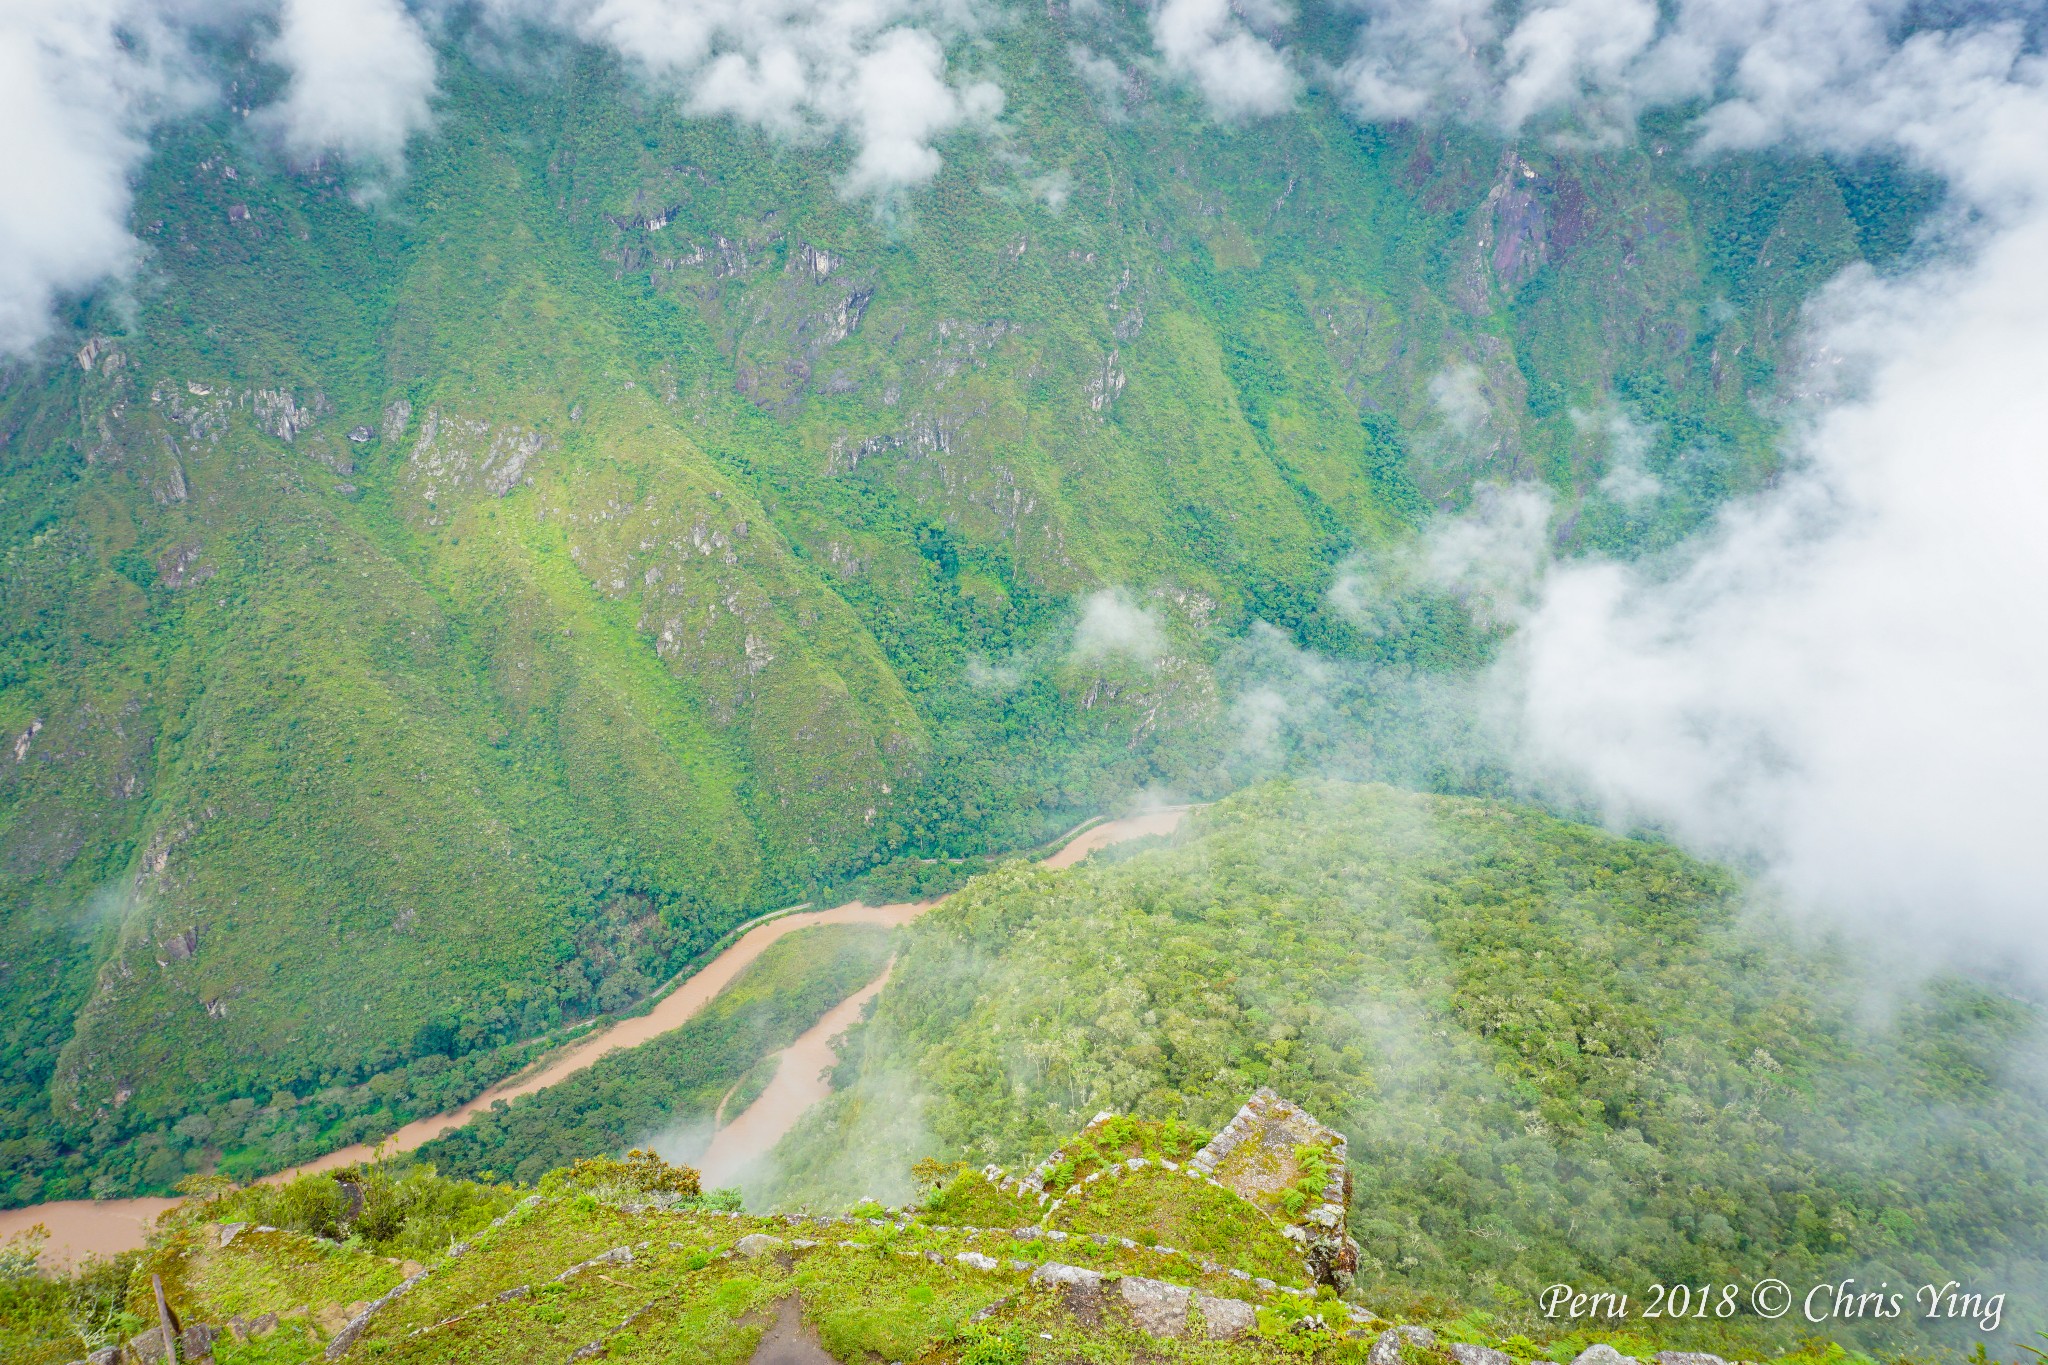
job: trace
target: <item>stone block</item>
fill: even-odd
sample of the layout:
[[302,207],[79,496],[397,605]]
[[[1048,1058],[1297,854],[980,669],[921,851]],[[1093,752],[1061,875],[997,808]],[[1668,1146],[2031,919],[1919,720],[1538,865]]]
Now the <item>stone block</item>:
[[1192,1293],[1188,1288],[1142,1277],[1126,1276],[1118,1281],[1118,1291],[1141,1329],[1153,1337],[1179,1338],[1185,1334]]
[[1234,1340],[1247,1334],[1256,1328],[1257,1319],[1255,1306],[1242,1300],[1214,1297],[1197,1293],[1194,1297],[1195,1308],[1202,1318],[1205,1334],[1212,1340]]

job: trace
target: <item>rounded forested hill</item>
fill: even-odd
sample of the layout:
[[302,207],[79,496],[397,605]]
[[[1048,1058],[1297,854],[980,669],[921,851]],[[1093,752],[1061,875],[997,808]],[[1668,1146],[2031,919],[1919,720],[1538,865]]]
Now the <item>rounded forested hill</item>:
[[2039,1082],[2018,1079],[2017,1057],[2039,1043],[2037,1014],[1970,984],[1937,978],[1874,990],[1864,968],[1769,916],[1736,878],[1655,841],[1623,838],[1515,805],[1329,782],[1263,786],[1200,812],[1174,844],[1053,874],[1014,863],[984,877],[916,924],[875,1014],[844,1065],[859,1078],[782,1147],[785,1201],[818,1203],[875,1189],[903,1149],[980,1162],[1028,1163],[1100,1108],[1220,1125],[1253,1086],[1272,1085],[1350,1136],[1365,1284],[1511,1306],[1555,1280],[1624,1290],[1775,1275],[1797,1285],[1851,1273],[1870,1285],[1974,1280],[2021,1295],[2042,1282],[2037,1233],[2048,1221],[2048,1161],[2038,1140],[2048,1109]]

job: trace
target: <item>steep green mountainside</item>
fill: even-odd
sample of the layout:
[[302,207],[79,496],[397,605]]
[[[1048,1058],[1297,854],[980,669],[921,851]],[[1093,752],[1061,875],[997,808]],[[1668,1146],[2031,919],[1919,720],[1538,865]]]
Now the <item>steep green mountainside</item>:
[[[902,1191],[895,1153],[1015,1165],[1104,1108],[1215,1126],[1258,1084],[1292,1095],[1349,1138],[1361,1280],[1390,1303],[1432,1295],[1513,1310],[1539,1287],[1858,1279],[1868,1285],[1955,1281],[2009,1291],[2011,1323],[2038,1321],[2048,1301],[2039,1232],[2048,1222],[2047,1096],[2035,1067],[2039,1012],[1974,986],[1948,981],[1882,1009],[1856,962],[1747,908],[1731,878],[1660,844],[1620,839],[1519,806],[1335,783],[1264,785],[1197,814],[1174,845],[1054,875],[1016,865],[983,877],[909,929],[889,987],[841,1064],[842,1089],[777,1148],[783,1203],[825,1209],[866,1191]],[[1829,1334],[1874,1351],[1903,1342],[1901,1323],[1829,1323]],[[1936,1324],[1930,1338],[1966,1350],[1970,1328]]]
[[[281,168],[235,117],[191,118],[160,132],[135,208],[150,264],[130,296],[82,303],[59,354],[0,378],[0,1196],[9,1201],[160,1189],[221,1159],[256,1170],[288,1155],[229,1105],[299,1106],[337,1140],[393,1121],[385,1092],[485,1085],[546,1030],[632,1004],[738,921],[892,861],[1030,845],[1136,786],[1222,790],[1269,760],[1233,747],[1232,696],[1270,635],[1406,672],[1469,668],[1489,642],[1452,604],[1416,594],[1362,630],[1327,600],[1338,570],[1491,477],[1537,476],[1576,509],[1574,544],[1615,549],[1664,543],[1772,468],[1770,401],[1791,362],[1798,300],[1842,264],[1900,251],[1928,194],[1882,168],[1763,158],[1696,164],[1655,127],[1636,145],[1570,153],[1449,131],[1359,127],[1332,107],[1233,131],[1166,91],[1101,112],[1071,63],[1061,19],[1029,12],[976,48],[1012,92],[1001,135],[955,138],[937,182],[884,207],[836,197],[847,154],[691,119],[590,50],[486,61],[451,33],[438,126],[395,186]],[[1643,424],[1661,497],[1619,501],[1602,484],[1615,418]],[[1392,745],[1372,770],[1405,781],[1455,780]]]

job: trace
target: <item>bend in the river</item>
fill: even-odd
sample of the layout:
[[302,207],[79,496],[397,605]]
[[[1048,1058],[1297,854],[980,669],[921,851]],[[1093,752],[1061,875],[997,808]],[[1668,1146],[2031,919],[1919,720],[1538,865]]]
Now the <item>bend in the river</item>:
[[[798,929],[820,924],[906,924],[945,898],[872,907],[857,901],[829,909],[783,914],[758,924],[643,1013],[573,1043],[534,1068],[494,1086],[452,1111],[409,1123],[377,1145],[354,1144],[264,1178],[266,1184],[411,1151],[489,1109],[492,1104],[535,1092],[587,1068],[610,1051],[639,1045],[686,1023],[773,942]],[[881,976],[831,1011],[781,1054],[775,1079],[749,1108],[719,1131],[703,1160],[709,1177],[736,1175],[741,1150],[766,1152],[829,1090],[818,1075],[831,1056],[830,1043],[858,1018],[860,1010],[887,980],[887,968]],[[58,1201],[0,1212],[0,1242],[40,1222],[51,1234],[43,1259],[47,1265],[68,1265],[87,1255],[107,1255],[141,1246],[157,1216],[180,1201],[159,1196],[127,1199]],[[1175,806],[1083,827],[1040,864],[1050,870],[1070,867],[1098,849],[1135,838],[1173,832],[1191,807]]]

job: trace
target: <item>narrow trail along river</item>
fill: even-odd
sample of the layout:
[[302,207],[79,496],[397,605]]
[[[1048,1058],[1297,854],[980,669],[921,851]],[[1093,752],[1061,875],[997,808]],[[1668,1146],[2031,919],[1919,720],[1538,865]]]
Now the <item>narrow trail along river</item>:
[[[266,1184],[413,1150],[492,1106],[544,1088],[586,1068],[608,1052],[644,1043],[687,1022],[772,943],[799,928],[820,924],[906,924],[944,899],[874,906],[856,901],[830,909],[787,914],[757,925],[642,1014],[572,1044],[533,1069],[492,1087],[457,1109],[408,1124],[375,1148],[359,1143],[264,1178]],[[742,1172],[747,1160],[770,1150],[807,1110],[830,1093],[822,1074],[833,1063],[832,1042],[858,1019],[861,1011],[887,981],[887,968],[882,976],[836,1007],[780,1055],[777,1073],[757,1100],[716,1134],[703,1159],[707,1188]],[[40,1222],[51,1232],[43,1263],[54,1266],[141,1246],[151,1224],[176,1199],[145,1197],[132,1199],[59,1201],[0,1212],[0,1241]],[[1051,869],[1070,867],[1098,849],[1143,836],[1173,832],[1191,807],[1172,807],[1085,827],[1040,864]]]

